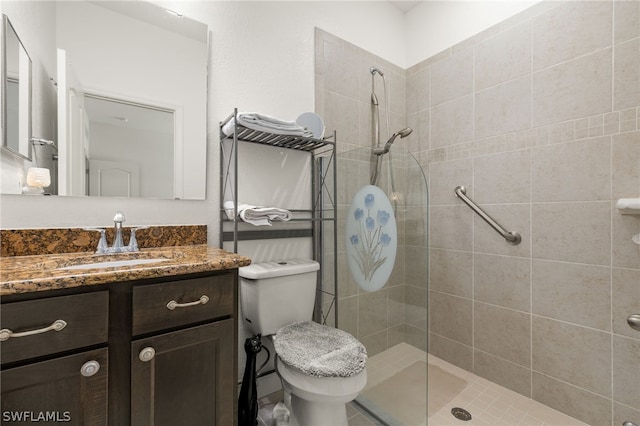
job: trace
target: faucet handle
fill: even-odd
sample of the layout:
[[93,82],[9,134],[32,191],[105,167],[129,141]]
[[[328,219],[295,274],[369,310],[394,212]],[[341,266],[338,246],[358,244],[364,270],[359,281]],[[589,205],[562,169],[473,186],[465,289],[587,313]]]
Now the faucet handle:
[[137,242],[136,235],[136,231],[146,229],[150,227],[151,226],[139,226],[141,227],[132,228],[131,231],[130,238],[128,246],[128,250],[131,251],[139,251],[139,248]]
[[106,230],[102,228],[82,228],[87,231],[100,232],[100,239],[98,243],[97,249],[95,253],[98,254],[102,254],[107,253],[108,249],[108,245],[106,239]]
[[116,211],[115,215],[114,216],[113,221],[121,224],[121,223],[125,222],[125,218],[124,213],[120,211]]

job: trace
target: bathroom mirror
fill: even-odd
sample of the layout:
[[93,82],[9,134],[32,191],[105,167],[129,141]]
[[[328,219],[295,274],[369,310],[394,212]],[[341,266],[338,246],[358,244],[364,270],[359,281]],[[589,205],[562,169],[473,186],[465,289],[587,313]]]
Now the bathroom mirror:
[[6,15],[2,15],[2,64],[1,68],[2,94],[2,144],[3,148],[19,156],[31,160],[30,144],[31,134],[31,59],[11,23]]
[[153,4],[141,1],[58,1],[56,5],[57,48],[64,51],[63,57],[58,54],[58,147],[59,155],[58,190],[60,195],[114,196],[171,199],[204,199],[206,176],[206,125],[208,30],[206,25]]
[[[55,140],[57,152],[48,146],[37,146],[34,161],[57,159],[54,163],[40,166],[51,168],[57,195],[84,196],[120,196],[142,198],[204,200],[206,190],[208,29],[207,25],[146,1],[56,1],[51,2],[31,1],[8,1],[3,10],[25,33],[23,40],[37,45],[37,57],[31,57],[44,73],[36,73],[36,89],[50,87],[49,77],[53,78],[58,104],[54,105],[56,116],[38,116],[33,118],[39,123],[49,123],[58,133],[46,138]],[[169,122],[159,126],[145,112],[158,112]],[[34,15],[45,17],[48,25],[38,25],[27,18]],[[97,100],[109,100],[109,108],[95,105]],[[36,108],[36,115],[44,110]],[[96,163],[101,168],[91,169]]]

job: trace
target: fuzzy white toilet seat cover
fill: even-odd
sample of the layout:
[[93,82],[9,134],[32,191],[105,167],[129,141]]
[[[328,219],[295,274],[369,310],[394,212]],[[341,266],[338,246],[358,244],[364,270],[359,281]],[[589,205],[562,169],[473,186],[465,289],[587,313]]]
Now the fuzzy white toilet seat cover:
[[274,341],[275,350],[282,361],[288,365],[308,375],[319,377],[347,377],[355,375],[363,371],[366,365],[367,355],[366,349],[357,339],[347,332],[331,327],[321,325],[311,321],[304,321],[291,324],[281,328],[276,334]]

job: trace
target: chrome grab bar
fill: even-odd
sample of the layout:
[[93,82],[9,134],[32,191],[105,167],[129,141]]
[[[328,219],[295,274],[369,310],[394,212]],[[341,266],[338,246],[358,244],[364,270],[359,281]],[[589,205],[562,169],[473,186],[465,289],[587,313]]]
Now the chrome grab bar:
[[459,198],[466,204],[506,240],[509,244],[518,245],[521,241],[521,237],[519,233],[507,231],[470,199],[466,195],[466,190],[464,186],[457,186],[455,189],[455,195]]

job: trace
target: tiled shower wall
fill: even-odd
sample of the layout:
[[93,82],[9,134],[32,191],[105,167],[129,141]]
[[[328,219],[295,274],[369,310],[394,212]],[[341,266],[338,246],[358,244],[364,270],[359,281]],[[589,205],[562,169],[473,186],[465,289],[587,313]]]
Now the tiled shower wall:
[[[430,195],[429,351],[437,356],[593,425],[621,425],[625,419],[640,423],[640,333],[626,325],[627,315],[640,312],[640,247],[630,240],[640,232],[640,216],[623,216],[614,208],[617,198],[640,197],[640,1],[584,1],[578,2],[542,3],[407,70],[407,124],[420,130],[411,148],[428,172]],[[468,195],[507,229],[521,233],[523,243],[512,247],[454,195],[456,185],[465,185]]]
[[[324,116],[328,128],[337,128],[340,151],[370,144],[369,65],[391,70],[391,129],[403,128],[404,121],[415,130],[408,140],[408,148],[418,158],[429,180],[429,351],[439,357],[593,425],[620,425],[627,419],[640,425],[640,333],[626,325],[627,315],[640,312],[640,248],[630,238],[640,232],[640,216],[620,215],[614,206],[617,198],[640,197],[640,1],[582,1],[578,2],[541,3],[405,71],[319,30],[316,40],[316,110]],[[395,341],[394,327],[388,327],[395,301],[388,296],[374,302],[341,282],[338,289],[342,327],[355,333],[373,315],[366,312],[388,312],[379,331],[360,339],[386,333],[386,347]],[[522,234],[522,244],[512,247],[453,195],[456,185],[465,185],[469,196],[506,228]],[[419,299],[402,287],[406,310],[416,310]],[[370,339],[367,347],[383,351],[382,339]],[[356,168],[340,188],[361,177]],[[407,259],[401,272],[404,284],[411,262]],[[403,338],[412,327],[404,321]],[[397,88],[406,77],[406,90]]]
[[[398,229],[398,251],[393,272],[387,284],[379,291],[367,292],[360,290],[348,271],[344,245],[345,239],[340,230],[344,229],[346,213],[352,198],[359,188],[369,183],[370,171],[370,151],[364,148],[372,145],[371,76],[370,67],[375,66],[384,73],[389,97],[390,135],[406,126],[406,71],[376,56],[321,30],[316,29],[316,111],[324,117],[326,129],[336,129],[338,144],[338,243],[338,289],[333,288],[333,283],[325,280],[323,314],[331,316],[331,308],[334,294],[338,299],[338,327],[355,335],[365,346],[370,356],[404,341],[427,351],[427,275],[426,188],[419,164],[408,155],[395,154],[394,159],[394,172],[396,185],[405,195],[396,213]],[[380,106],[381,143],[388,140],[383,80],[377,75],[375,89]],[[387,180],[383,178],[387,169],[383,166],[381,185],[384,190]],[[393,148],[408,142],[398,139]]]

